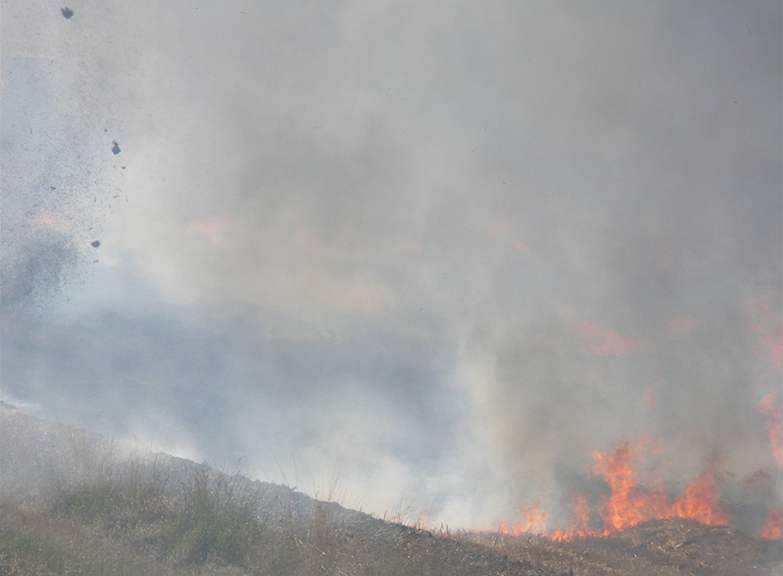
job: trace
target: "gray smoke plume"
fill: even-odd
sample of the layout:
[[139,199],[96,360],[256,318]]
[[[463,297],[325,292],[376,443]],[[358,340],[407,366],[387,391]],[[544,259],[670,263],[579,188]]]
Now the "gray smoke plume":
[[490,527],[535,500],[563,522],[573,488],[590,486],[591,452],[647,436],[661,444],[657,474],[676,488],[711,464],[720,467],[727,489],[740,501],[756,498],[734,487],[762,468],[772,476],[759,490],[769,497],[780,480],[757,406],[763,395],[781,388],[783,322],[782,31],[780,2],[538,2],[448,3],[133,2],[84,0],[66,20],[57,8],[38,1],[2,3],[3,273],[2,395],[35,404],[49,417],[144,440],[174,452],[300,487],[378,513],[405,511],[469,527]]

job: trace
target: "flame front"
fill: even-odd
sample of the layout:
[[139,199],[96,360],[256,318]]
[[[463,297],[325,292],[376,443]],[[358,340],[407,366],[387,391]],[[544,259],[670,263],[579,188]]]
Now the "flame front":
[[713,470],[707,470],[687,486],[684,493],[669,509],[667,517],[689,519],[707,525],[718,526],[729,524],[729,517],[720,509],[719,500],[719,492]]
[[769,540],[778,540],[783,539],[783,509],[773,509],[770,512],[759,534],[761,538]]
[[654,491],[645,493],[638,490],[636,484],[635,475],[632,464],[633,449],[629,443],[624,443],[612,454],[597,451],[593,453],[594,464],[593,469],[594,474],[603,478],[609,486],[611,491],[603,507],[602,518],[604,526],[604,532],[610,533],[628,528],[655,517],[656,511],[663,511],[666,506],[666,496],[660,492]]
[[578,495],[574,498],[573,507],[573,525],[571,529],[567,530],[556,530],[548,533],[547,537],[555,541],[566,541],[574,539],[587,537],[596,534],[589,529],[590,519],[590,511],[588,498],[584,495]]
[[501,523],[499,531],[503,534],[518,536],[524,534],[539,534],[544,532],[548,516],[537,504],[524,506],[520,511],[520,516],[518,521],[511,527],[505,522]]
[[681,497],[671,503],[663,490],[646,488],[637,484],[633,464],[633,456],[642,450],[641,446],[632,447],[629,443],[624,443],[611,454],[596,451],[593,455],[594,463],[593,471],[607,482],[611,492],[604,505],[602,515],[604,535],[620,531],[650,520],[679,518],[692,520],[709,525],[728,525],[729,518],[720,508],[718,491],[715,476],[711,470],[707,470],[687,486]]
[[[722,511],[719,501],[719,493],[714,472],[708,469],[688,485],[678,499],[671,501],[663,490],[645,487],[638,484],[633,464],[634,458],[644,451],[644,444],[633,445],[627,442],[622,444],[612,453],[593,452],[593,473],[603,479],[609,487],[610,492],[603,502],[600,511],[602,529],[590,529],[590,506],[587,496],[581,495],[574,498],[572,528],[546,532],[545,536],[553,540],[562,541],[591,536],[607,536],[637,525],[646,521],[660,519],[688,519],[708,525],[726,525],[729,521],[729,516]],[[514,534],[541,533],[548,516],[537,507],[524,507],[520,519],[510,531],[507,525],[502,525],[501,532]]]
[[[639,484],[634,464],[650,451],[650,440],[635,443],[623,442],[612,452],[593,451],[592,475],[602,479],[608,487],[608,495],[599,503],[592,504],[586,495],[578,495],[574,498],[570,528],[546,531],[548,515],[537,505],[523,507],[516,524],[501,523],[499,532],[510,535],[539,534],[553,540],[562,541],[585,537],[608,536],[650,520],[687,519],[707,525],[720,526],[729,524],[731,518],[721,509],[719,488],[715,470],[710,467],[688,484],[678,498],[672,501],[664,489]],[[783,407],[778,392],[767,393],[758,405],[759,412],[765,416],[768,440],[775,460],[783,468]],[[770,540],[783,539],[783,508],[772,508],[758,536]],[[591,510],[596,511],[593,519]]]

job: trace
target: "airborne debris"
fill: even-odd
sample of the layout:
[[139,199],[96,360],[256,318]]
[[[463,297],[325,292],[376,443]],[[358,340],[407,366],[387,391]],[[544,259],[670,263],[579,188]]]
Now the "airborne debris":
[[118,155],[121,151],[121,150],[116,140],[114,141],[113,142],[112,148],[111,150],[114,155]]
[[100,247],[101,243],[99,240],[95,240],[90,244],[93,248],[97,248]]
[[61,8],[61,12],[64,18],[69,19],[74,15],[74,11],[69,8],[70,7],[64,6],[66,7]]

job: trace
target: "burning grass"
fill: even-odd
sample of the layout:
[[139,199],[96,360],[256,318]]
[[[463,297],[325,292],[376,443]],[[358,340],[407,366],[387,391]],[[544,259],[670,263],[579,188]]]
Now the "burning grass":
[[[566,529],[546,530],[548,514],[536,505],[522,507],[518,521],[512,524],[502,522],[498,530],[501,534],[518,536],[526,534],[536,534],[555,541],[568,541],[581,538],[610,536],[652,520],[690,520],[708,526],[728,526],[732,518],[722,509],[717,473],[711,466],[689,483],[678,497],[672,499],[664,488],[641,484],[636,468],[637,462],[649,454],[650,441],[643,441],[635,444],[624,442],[612,452],[593,452],[592,475],[603,480],[609,493],[600,503],[592,504],[586,494],[577,494],[573,499],[571,525]],[[780,539],[781,535],[778,526],[780,520],[775,511],[771,511],[770,516],[759,535],[767,539]]]
[[[705,500],[718,504],[716,487],[700,476],[678,498],[669,499],[639,484],[633,460],[644,452],[632,444],[594,458],[593,473],[607,484],[609,494],[601,503],[577,496],[574,500],[574,524],[564,539],[545,531],[548,515],[539,505],[524,509],[525,532],[515,538],[510,525],[506,534],[423,530],[387,522],[325,502],[319,502],[281,486],[261,483],[167,456],[118,457],[107,443],[90,441],[84,434],[71,435],[64,429],[17,414],[4,422],[0,413],[0,463],[15,462],[15,467],[0,467],[0,494],[16,494],[14,500],[0,498],[0,574],[15,576],[59,574],[193,576],[257,576],[372,575],[490,576],[634,575],[724,574],[728,576],[773,574],[783,566],[781,543],[747,536],[728,528],[678,520],[676,514],[687,513],[719,524],[725,516],[718,505],[707,517],[696,503]],[[635,527],[606,529],[595,525],[605,520],[601,512],[615,514],[624,507],[634,512]],[[644,520],[658,505],[673,516],[670,520]],[[14,454],[45,454],[43,447],[51,452],[39,460],[14,459]],[[781,516],[772,514],[767,522],[772,539]],[[745,564],[759,568],[743,572]],[[9,422],[17,426],[13,437]],[[717,570],[724,563],[730,571]],[[51,480],[40,481],[44,472]],[[21,491],[29,483],[30,493]]]

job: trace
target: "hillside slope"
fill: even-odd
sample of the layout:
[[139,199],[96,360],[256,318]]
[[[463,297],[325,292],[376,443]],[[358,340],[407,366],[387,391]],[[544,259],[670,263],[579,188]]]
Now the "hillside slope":
[[556,576],[557,572],[512,559],[476,543],[434,536],[430,532],[388,522],[331,503],[318,501],[283,486],[250,480],[238,475],[227,475],[206,466],[160,454],[127,458],[120,446],[78,430],[33,418],[6,405],[0,412],[0,574],[215,574],[389,576],[417,574],[435,576]]
[[709,527],[686,521],[658,521],[644,524],[609,538],[593,538],[559,543],[540,538],[474,533],[443,535],[389,522],[331,503],[316,500],[284,486],[251,480],[240,475],[228,475],[201,464],[161,454],[135,454],[114,442],[76,429],[35,418],[9,406],[0,404],[0,576],[66,574],[109,575],[187,575],[386,576],[409,575],[436,576],[615,576],[783,576],[783,542],[767,542],[725,527]]

